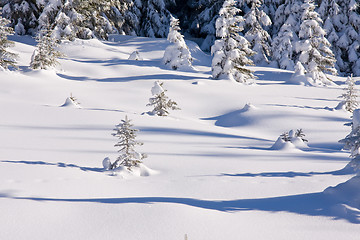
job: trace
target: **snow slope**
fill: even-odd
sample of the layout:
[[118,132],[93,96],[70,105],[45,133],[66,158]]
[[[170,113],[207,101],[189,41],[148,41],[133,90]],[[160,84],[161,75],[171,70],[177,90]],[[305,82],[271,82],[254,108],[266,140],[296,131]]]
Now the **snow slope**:
[[[181,239],[187,234],[189,240],[210,239],[302,239],[358,239],[360,218],[359,205],[349,204],[346,200],[347,193],[341,185],[329,194],[328,187],[344,183],[353,177],[340,171],[349,161],[348,152],[343,152],[338,141],[347,135],[351,129],[343,124],[350,121],[350,114],[342,110],[333,110],[339,101],[345,78],[332,77],[339,86],[313,87],[286,84],[293,72],[264,67],[251,67],[258,78],[255,85],[243,85],[225,80],[214,80],[210,78],[211,57],[205,54],[192,42],[188,42],[197,72],[170,71],[160,63],[167,44],[167,40],[124,36],[111,36],[111,41],[83,40],[62,43],[61,49],[67,55],[56,70],[30,70],[28,66],[35,43],[32,38],[15,36],[16,45],[12,50],[20,55],[20,70],[15,72],[0,72],[0,130],[0,239],[135,239],[158,240]],[[110,133],[126,114],[139,131],[138,139],[144,143],[137,151],[149,154],[143,164],[157,172],[146,177],[113,174],[102,169],[102,161],[105,157],[116,158],[115,139]],[[156,80],[163,81],[169,97],[178,103],[181,111],[172,111],[167,118],[141,114],[152,109],[146,106],[151,95],[151,88]],[[308,148],[277,151],[270,148],[282,132],[302,128],[308,140]],[[80,102],[81,108],[62,106],[71,93]],[[144,60],[129,60],[129,55],[137,50]],[[357,179],[351,181],[351,192],[360,190],[353,185]],[[359,192],[348,195],[358,196]]]

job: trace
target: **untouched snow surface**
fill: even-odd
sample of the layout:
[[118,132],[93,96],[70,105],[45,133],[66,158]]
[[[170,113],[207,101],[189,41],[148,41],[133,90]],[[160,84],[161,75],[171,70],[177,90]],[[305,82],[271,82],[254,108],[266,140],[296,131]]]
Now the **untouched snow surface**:
[[[293,240],[316,239],[359,239],[360,221],[359,203],[348,199],[354,197],[359,200],[359,178],[340,170],[349,163],[348,152],[341,151],[342,145],[337,142],[350,132],[350,127],[343,124],[351,121],[351,113],[333,110],[339,101],[345,78],[331,77],[338,85],[326,87],[314,87],[286,84],[293,72],[264,67],[251,67],[257,77],[256,85],[244,85],[225,80],[214,80],[210,78],[211,57],[201,52],[196,44],[188,42],[197,72],[174,71],[166,69],[160,62],[168,43],[166,39],[139,38],[127,36],[111,36],[112,41],[82,40],[61,43],[61,49],[68,56],[60,60],[61,66],[55,70],[30,70],[28,66],[36,42],[30,37],[13,37],[17,44],[12,50],[20,55],[20,70],[0,72],[0,130],[0,239],[97,239],[156,240],[183,239],[186,233],[189,240],[289,239]],[[116,159],[115,139],[111,134],[114,127],[126,116],[133,120],[134,128],[139,129],[138,140],[145,144],[137,149],[148,154],[143,167],[133,174],[119,174],[103,169],[102,162],[105,157]],[[171,99],[175,99],[182,110],[170,112],[168,118],[141,114],[150,110],[146,105],[151,95],[151,88],[157,80],[163,81]],[[278,150],[270,149],[280,135],[287,130],[303,128],[309,142],[307,148]],[[79,99],[82,108],[60,107],[71,92]],[[128,60],[130,54],[137,50],[144,60]]]

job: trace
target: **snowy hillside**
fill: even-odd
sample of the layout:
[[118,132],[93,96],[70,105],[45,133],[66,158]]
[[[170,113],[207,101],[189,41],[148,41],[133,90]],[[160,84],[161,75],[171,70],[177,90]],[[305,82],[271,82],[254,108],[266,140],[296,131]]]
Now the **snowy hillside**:
[[[359,239],[360,205],[349,203],[346,196],[359,198],[358,177],[340,170],[349,162],[349,152],[341,151],[342,145],[337,142],[350,132],[350,127],[343,125],[351,121],[351,114],[343,110],[334,110],[343,91],[345,78],[331,77],[337,85],[325,87],[314,87],[286,84],[293,72],[267,67],[250,67],[258,78],[255,85],[246,85],[226,80],[212,80],[211,75],[211,57],[201,51],[195,43],[187,42],[192,54],[195,71],[175,71],[163,66],[161,59],[168,44],[165,39],[158,39],[112,35],[110,41],[82,40],[61,43],[61,50],[67,56],[60,60],[61,66],[54,70],[32,70],[28,67],[36,42],[28,36],[10,37],[16,44],[11,50],[19,55],[19,71],[0,71],[0,213],[0,239],[71,239],[182,240],[186,233],[189,240],[288,239],[296,240],[311,239]],[[117,139],[110,134],[126,115],[131,119],[138,132],[138,139],[145,144],[137,149],[149,156],[144,159],[144,174],[120,174],[102,170],[102,161],[107,156],[113,161],[118,155],[114,146]],[[151,89],[157,80],[163,81],[169,97],[177,102],[181,110],[173,111],[166,118],[147,114],[152,109],[146,106],[151,96]],[[302,128],[308,142],[300,146],[273,145],[282,133]],[[138,51],[143,60],[128,60],[133,51]],[[78,105],[68,100],[70,96],[76,97]]]

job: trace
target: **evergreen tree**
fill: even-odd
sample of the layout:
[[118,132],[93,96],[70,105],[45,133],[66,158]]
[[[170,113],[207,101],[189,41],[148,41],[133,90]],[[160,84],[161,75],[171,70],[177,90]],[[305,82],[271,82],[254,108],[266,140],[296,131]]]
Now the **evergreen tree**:
[[53,36],[53,30],[51,30],[49,26],[47,29],[42,29],[38,34],[36,39],[38,43],[34,52],[31,58],[30,67],[33,69],[46,69],[49,67],[54,67],[58,65],[59,64],[57,60],[58,58],[64,56],[61,52],[57,50],[58,45],[55,38]]
[[151,113],[155,115],[162,116],[166,116],[169,114],[168,110],[179,110],[181,109],[177,107],[177,103],[168,98],[165,94],[167,90],[163,88],[163,83],[158,81],[157,81],[153,83],[155,84],[154,85],[151,90],[153,97],[149,99],[149,104],[146,105],[149,106],[154,106],[154,108]]
[[168,27],[170,24],[170,18],[171,14],[167,8],[167,5],[175,4],[173,1],[155,0],[147,0],[143,1],[142,10],[142,19],[141,32],[140,30],[141,35],[149,37],[158,37],[165,38],[168,32]]
[[73,4],[74,8],[81,18],[81,23],[80,21],[81,26],[78,25],[80,32],[79,30],[77,34],[82,38],[88,38],[88,36],[94,36],[100,39],[108,39],[108,34],[113,33],[114,29],[107,17],[106,18],[105,12],[109,10],[111,6],[110,1],[104,0],[73,0]]
[[193,69],[192,64],[192,59],[191,54],[184,40],[183,35],[180,34],[179,20],[173,17],[171,17],[170,27],[167,40],[168,39],[172,44],[168,46],[165,50],[165,52],[162,60],[164,64],[175,70],[178,69]]
[[262,4],[263,4],[262,0],[247,0],[251,7],[250,11],[245,14],[244,18],[246,23],[245,28],[249,30],[245,33],[245,38],[249,41],[251,49],[255,52],[253,59],[255,63],[268,63],[271,55],[271,49],[269,44],[271,43],[271,38],[267,31],[265,31],[263,27],[270,26],[272,24],[271,20],[261,8]]
[[41,10],[38,6],[34,0],[7,0],[3,8],[3,16],[9,20],[10,20],[9,26],[15,29],[15,33],[19,35],[28,34],[32,35],[36,34],[36,29],[38,24],[37,20],[39,16]]
[[10,22],[10,21],[0,16],[0,64],[1,68],[8,69],[9,66],[16,67],[16,61],[17,55],[13,53],[8,51],[7,48],[14,46],[14,42],[9,40],[8,39],[8,35],[10,35],[14,33],[12,28],[7,26]]
[[248,81],[255,78],[251,71],[243,66],[247,65],[253,65],[253,62],[248,57],[254,55],[254,52],[249,47],[249,42],[243,37],[238,34],[243,30],[243,25],[244,19],[237,14],[241,11],[235,7],[235,0],[226,0],[221,8],[219,17],[216,21],[216,35],[221,39],[216,40],[211,50],[213,56],[212,65],[212,76],[216,79],[222,77],[226,77],[241,83]]
[[358,158],[360,154],[360,110],[356,109],[353,113],[352,122],[352,129],[350,133],[343,139],[339,141],[340,143],[344,143],[344,147],[342,148],[345,150],[350,150],[351,152],[350,157],[353,158]]
[[359,103],[357,100],[358,94],[357,96],[357,91],[355,87],[355,81],[352,76],[350,77],[348,77],[346,81],[347,87],[343,90],[345,90],[345,93],[341,96],[343,99],[342,103],[347,111],[352,112],[358,107]]
[[297,34],[299,34],[298,33],[300,29],[300,23],[302,11],[302,1],[300,0],[286,0],[281,4],[280,4],[276,10],[275,15],[273,19],[273,28],[272,33],[273,38],[275,38],[278,34],[283,24],[287,22],[289,23],[287,24],[292,24],[292,31]]
[[315,12],[315,6],[312,0],[306,0],[302,6],[304,10],[303,12],[301,25],[300,26],[299,36],[300,40],[297,45],[297,50],[300,54],[299,59],[306,71],[306,76],[312,79],[314,85],[321,84],[319,85],[329,84],[331,81],[326,77],[325,72],[327,73],[336,74],[336,70],[334,67],[335,59],[333,54],[330,48],[330,44],[325,37],[326,33],[321,26],[322,21],[319,17],[319,14]]
[[295,64],[296,53],[294,44],[298,41],[298,37],[295,31],[293,26],[296,25],[296,22],[292,15],[290,15],[287,20],[282,26],[279,31],[277,36],[273,39],[272,46],[273,57],[273,61],[277,61],[280,68],[290,70],[294,70]]
[[132,168],[138,166],[146,156],[145,154],[142,154],[135,151],[135,146],[144,144],[136,140],[136,133],[138,130],[132,128],[131,120],[125,115],[125,119],[120,121],[122,122],[115,126],[114,133],[111,134],[119,139],[119,142],[114,145],[115,147],[119,147],[118,151],[120,154],[116,160],[111,164],[110,169],[114,169],[121,166],[125,166],[131,172]]
[[355,0],[323,0],[318,11],[323,21],[325,22],[324,27],[327,33],[326,37],[332,45],[332,50],[335,55],[336,61],[336,67],[341,74],[346,75],[354,74],[354,76],[360,76],[360,27],[360,19],[359,2]]
[[142,0],[110,0],[110,7],[104,13],[110,22],[119,34],[134,35],[140,30],[140,23],[142,14],[141,12],[142,4]]

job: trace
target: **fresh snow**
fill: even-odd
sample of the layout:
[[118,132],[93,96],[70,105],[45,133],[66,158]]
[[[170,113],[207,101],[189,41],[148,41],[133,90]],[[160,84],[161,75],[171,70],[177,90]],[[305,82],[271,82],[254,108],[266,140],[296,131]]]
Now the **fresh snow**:
[[[356,172],[342,171],[350,161],[349,154],[338,141],[351,132],[351,127],[343,125],[351,121],[351,112],[331,110],[338,104],[345,85],[345,78],[329,76],[337,85],[321,87],[286,84],[294,72],[267,67],[250,67],[256,77],[256,85],[246,85],[227,80],[215,80],[211,78],[211,56],[202,53],[196,44],[187,42],[196,72],[168,70],[161,62],[165,49],[169,44],[166,39],[160,39],[113,35],[111,41],[87,40],[63,41],[61,51],[67,56],[59,60],[58,69],[30,70],[29,64],[36,42],[29,36],[11,36],[16,45],[9,50],[19,55],[19,71],[0,71],[0,130],[0,239],[95,239],[160,240],[183,239],[186,233],[189,240],[210,239],[218,240],[259,239],[293,240],[314,239],[320,240],[339,239],[359,239],[360,208],[359,203],[359,177],[355,177]],[[148,155],[139,168],[132,170],[106,171],[103,166],[103,158],[117,159],[116,139],[111,134],[114,125],[118,124],[126,115],[132,120],[139,141],[145,143],[137,149]],[[182,108],[166,117],[144,115],[152,87],[157,80],[164,82],[170,98],[175,100]],[[309,147],[281,151],[271,149],[279,135],[286,131],[303,128]],[[82,108],[59,107],[72,92],[80,100]],[[143,60],[129,60],[129,54],[139,51]]]

